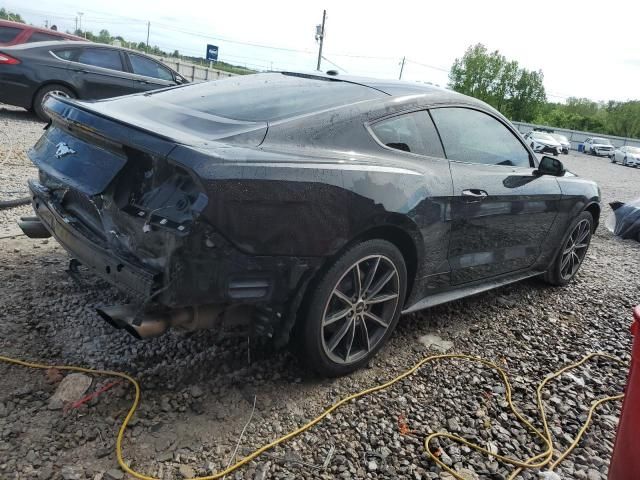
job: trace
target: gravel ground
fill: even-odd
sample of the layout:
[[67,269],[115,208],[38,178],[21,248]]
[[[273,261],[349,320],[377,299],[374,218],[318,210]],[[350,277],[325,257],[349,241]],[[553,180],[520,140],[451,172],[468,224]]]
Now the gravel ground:
[[[516,405],[539,425],[534,396],[535,385],[549,373],[593,351],[605,351],[628,360],[631,341],[629,330],[631,308],[639,301],[640,243],[615,239],[602,225],[593,239],[585,264],[575,281],[566,288],[552,288],[534,279],[404,317],[391,341],[367,368],[341,380],[318,379],[303,368],[290,353],[252,345],[240,338],[219,340],[213,333],[201,332],[187,336],[170,333],[157,339],[140,342],[103,324],[93,308],[123,299],[120,294],[104,282],[86,273],[78,282],[65,273],[69,256],[51,240],[31,240],[21,237],[0,240],[0,354],[47,363],[79,365],[130,372],[142,382],[143,402],[125,437],[124,454],[134,469],[168,480],[211,473],[228,464],[255,402],[255,410],[237,453],[243,455],[312,418],[338,398],[388,379],[439,348],[480,356],[503,365],[512,379]],[[228,479],[365,478],[449,479],[423,454],[422,441],[428,432],[445,430],[498,449],[501,454],[523,457],[540,451],[540,446],[506,408],[504,390],[497,375],[470,362],[448,361],[425,366],[420,372],[387,390],[342,408],[321,424],[230,475]],[[0,364],[0,478],[121,479],[113,448],[116,431],[133,396],[130,389],[120,384],[78,408],[63,409],[50,399],[57,387],[55,374]],[[622,391],[626,371],[606,361],[594,361],[551,384],[543,395],[557,451],[563,450],[577,433],[591,400]],[[40,136],[42,125],[25,112],[0,105],[1,199],[19,195],[25,191],[25,179],[35,174],[24,153]],[[619,403],[603,405],[580,445],[557,470],[563,479],[605,479],[620,408]],[[599,181],[605,202],[637,196],[640,170],[610,164],[608,160],[574,154],[561,157],[570,170]],[[443,440],[443,460],[470,478],[504,479],[511,468]],[[14,218],[29,213],[29,207],[0,211],[0,236],[17,231]],[[112,380],[95,378],[90,392]],[[523,472],[521,479],[537,478],[536,472]],[[321,468],[331,451],[328,468]]]

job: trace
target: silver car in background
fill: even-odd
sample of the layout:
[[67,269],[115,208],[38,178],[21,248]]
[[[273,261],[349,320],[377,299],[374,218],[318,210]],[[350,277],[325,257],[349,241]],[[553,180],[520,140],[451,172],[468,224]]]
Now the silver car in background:
[[559,155],[562,149],[561,145],[551,134],[544,132],[535,130],[527,133],[524,137],[525,141],[530,145],[534,152],[544,154],[549,153],[553,155]]
[[568,154],[571,148],[571,144],[567,137],[561,134],[555,133],[550,133],[548,134],[554,138],[554,139],[560,143],[561,147],[562,153],[567,154]]
[[640,167],[640,147],[630,146],[624,146],[622,147],[616,148],[610,158],[612,163],[620,162],[624,166]]

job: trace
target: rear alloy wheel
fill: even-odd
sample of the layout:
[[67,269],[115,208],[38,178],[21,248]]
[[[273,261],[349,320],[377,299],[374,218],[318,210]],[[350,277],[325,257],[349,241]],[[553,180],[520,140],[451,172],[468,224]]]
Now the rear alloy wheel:
[[322,375],[335,376],[347,374],[364,365],[382,346],[394,329],[401,311],[406,291],[406,268],[402,255],[394,245],[384,240],[370,240],[355,246],[342,255],[323,276],[316,288],[312,291],[308,309],[300,330],[301,354],[310,367]]
[[76,95],[67,87],[60,85],[53,84],[51,85],[46,85],[39,90],[34,97],[32,108],[38,117],[42,120],[48,122],[49,118],[44,109],[44,104],[50,95],[56,95],[65,98],[76,98]]
[[562,247],[553,264],[547,272],[545,276],[545,280],[554,285],[566,285],[574,278],[580,267],[586,255],[590,242],[593,229],[593,218],[590,212],[584,211],[575,219],[562,242]]

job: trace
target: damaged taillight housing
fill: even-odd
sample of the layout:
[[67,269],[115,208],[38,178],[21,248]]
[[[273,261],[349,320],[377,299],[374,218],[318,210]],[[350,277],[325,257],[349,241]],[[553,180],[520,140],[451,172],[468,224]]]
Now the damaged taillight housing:
[[129,158],[127,166],[120,175],[115,194],[116,203],[120,209],[132,215],[145,219],[148,229],[152,225],[182,233],[186,233],[192,223],[208,203],[208,199],[186,170],[170,163],[165,159],[151,156],[138,151],[126,151]]
[[0,52],[0,65],[10,65],[21,64],[20,60],[17,59],[9,55],[2,52]]

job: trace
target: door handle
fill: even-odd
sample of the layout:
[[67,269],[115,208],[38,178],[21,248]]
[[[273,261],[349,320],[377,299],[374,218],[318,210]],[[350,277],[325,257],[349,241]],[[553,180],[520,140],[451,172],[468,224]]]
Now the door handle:
[[478,189],[466,189],[462,191],[462,195],[466,201],[470,202],[474,202],[481,201],[489,195],[486,191]]

